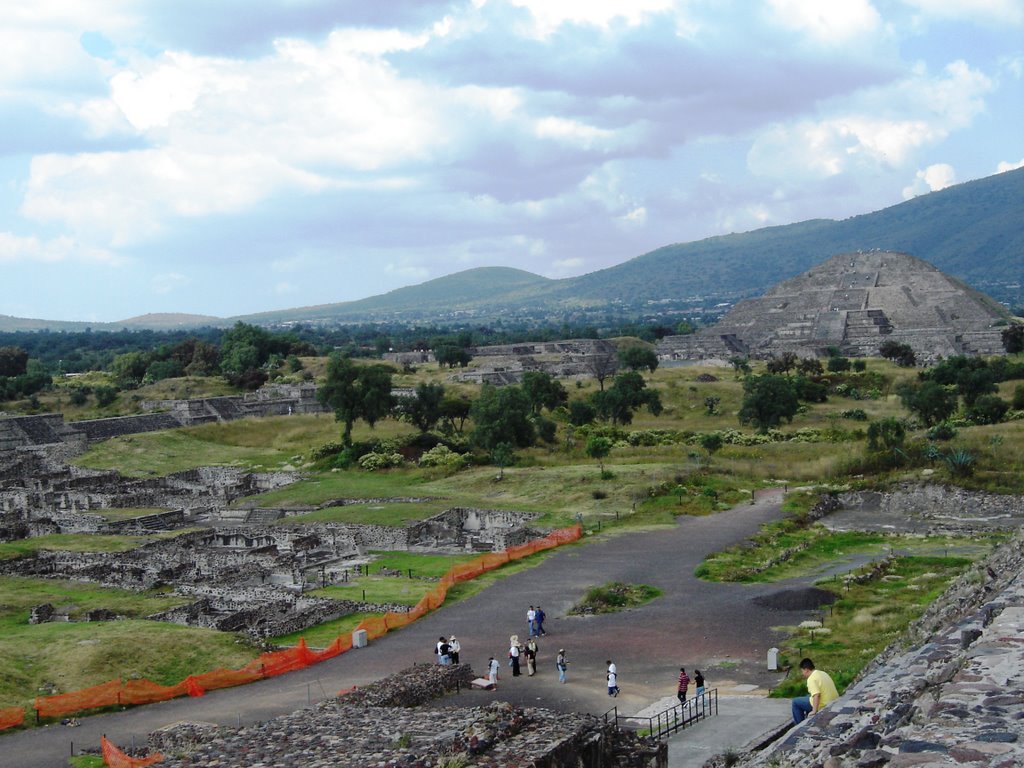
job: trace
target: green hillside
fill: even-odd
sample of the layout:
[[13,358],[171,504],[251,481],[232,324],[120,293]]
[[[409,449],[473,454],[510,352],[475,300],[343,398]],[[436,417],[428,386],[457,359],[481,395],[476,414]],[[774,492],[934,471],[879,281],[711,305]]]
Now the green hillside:
[[875,212],[840,221],[815,220],[667,246],[611,268],[561,282],[542,296],[545,301],[620,300],[628,302],[710,295],[726,300],[760,294],[773,285],[802,272],[832,256],[846,252],[876,248],[907,253],[927,261],[939,269],[1002,301],[1020,301],[1024,262],[1024,168],[948,188]]
[[315,306],[235,317],[230,319],[253,323],[268,323],[322,319],[355,320],[383,320],[395,313],[408,320],[415,317],[432,318],[450,315],[464,309],[487,306],[500,299],[506,301],[519,294],[530,294],[555,281],[518,269],[503,267],[482,267],[455,273],[417,285],[400,288],[385,294],[351,302]]

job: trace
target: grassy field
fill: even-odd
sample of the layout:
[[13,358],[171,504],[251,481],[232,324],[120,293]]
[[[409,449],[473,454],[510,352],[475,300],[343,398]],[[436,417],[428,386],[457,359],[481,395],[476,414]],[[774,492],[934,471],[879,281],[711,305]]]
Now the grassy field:
[[[281,523],[328,522],[398,525],[431,516],[454,505],[535,512],[537,526],[561,527],[581,521],[587,531],[671,525],[678,514],[709,515],[749,500],[754,492],[784,486],[807,489],[788,498],[795,509],[812,504],[819,487],[866,486],[920,478],[924,466],[900,467],[870,474],[859,468],[867,444],[862,434],[873,419],[908,416],[895,393],[900,382],[914,379],[918,371],[871,359],[868,373],[881,375],[870,400],[831,395],[828,402],[806,406],[780,431],[809,439],[755,444],[726,444],[712,454],[693,441],[646,445],[643,432],[657,429],[693,436],[712,431],[737,431],[753,441],[753,430],[737,423],[743,387],[730,368],[695,365],[660,369],[644,378],[661,396],[665,410],[657,417],[640,410],[604,462],[605,474],[585,452],[586,439],[568,425],[564,409],[551,414],[558,426],[555,442],[519,451],[499,482],[497,467],[473,465],[448,477],[411,465],[380,472],[350,470],[316,471],[312,457],[318,447],[339,441],[342,427],[329,415],[253,419],[123,437],[94,445],[77,461],[81,466],[117,469],[132,476],[159,476],[203,465],[232,466],[254,470],[297,470],[295,484],[235,503],[242,506],[309,508],[337,499],[425,499],[406,504],[390,501],[330,508],[283,519]],[[165,605],[166,597],[133,596],[142,603],[122,611],[131,620],[107,625],[26,625],[28,606],[43,602],[110,609],[117,601],[103,589],[88,597],[64,584],[51,599],[0,584],[0,675],[5,681],[0,702],[22,703],[46,682],[66,689],[133,673],[163,679],[216,666],[241,666],[255,651],[230,636],[143,621],[151,604]],[[887,642],[972,559],[986,552],[990,542],[925,541],[897,544],[911,554],[893,580],[842,597],[853,602],[828,621],[849,615],[849,626],[829,623],[833,635],[815,636],[813,654],[842,681]],[[703,565],[709,578],[777,579],[816,573],[849,557],[850,562],[888,552],[893,540],[872,534],[831,535],[815,526],[795,528],[769,527],[754,548],[722,553]],[[939,449],[966,448],[977,458],[974,474],[954,482],[976,489],[1024,493],[1024,432],[1019,421],[984,427],[958,423],[956,437]],[[221,379],[179,379],[124,393],[107,409],[68,406],[68,380],[43,398],[45,405],[62,408],[69,419],[135,412],[142,400],[224,394],[230,390]],[[327,588],[326,594],[413,605],[433,581],[371,576]],[[0,544],[0,558],[16,557],[43,548],[112,552],[138,545],[140,538],[68,536]],[[447,382],[448,371],[424,364],[414,373],[396,373],[395,386],[413,386],[422,381],[443,382],[449,391],[477,395],[477,386]],[[416,575],[440,576],[452,563],[389,555],[377,563]],[[540,554],[452,588],[448,600],[458,600],[544,557]],[[354,440],[410,437],[416,430],[404,422],[385,418],[372,430],[356,421]],[[327,645],[336,635],[349,632],[363,617],[354,615],[301,633],[313,645]],[[752,574],[749,568],[790,547],[795,551],[776,567]],[[597,382],[565,383],[571,399],[583,399],[597,390]],[[811,648],[801,629],[792,628],[794,641],[783,650],[792,657]],[[931,466],[933,482],[954,481],[943,461]],[[924,429],[910,428],[907,445],[924,444]],[[303,359],[308,370],[323,374],[324,359]],[[109,520],[143,513],[148,510],[109,510]],[[717,413],[707,412],[706,397],[718,397]],[[868,375],[848,382],[866,392]],[[1000,387],[1007,399],[1019,381]],[[868,420],[848,418],[861,409]],[[297,641],[296,635],[277,639],[285,644]]]
[[796,669],[800,659],[808,655],[813,659],[817,668],[825,670],[832,676],[840,692],[853,680],[866,663],[899,637],[904,628],[921,615],[929,604],[944,592],[950,581],[965,570],[973,562],[968,557],[897,557],[894,567],[884,576],[861,585],[853,585],[847,590],[829,580],[820,585],[835,591],[838,597],[831,610],[822,612],[824,628],[788,627],[789,637],[781,646],[780,666],[792,665],[794,669],[786,681],[772,692],[772,696],[787,697],[804,694],[804,680]]
[[[0,707],[28,704],[42,690],[70,691],[104,682],[115,677],[144,677],[162,684],[175,683],[189,674],[222,666],[242,666],[257,655],[256,650],[238,642],[234,635],[144,620],[146,616],[189,601],[156,593],[138,593],[79,582],[2,576],[0,580]],[[29,625],[30,608],[48,602],[71,617],[71,621]],[[100,607],[129,618],[126,621],[82,622],[85,612]]]
[[107,535],[99,534],[55,534],[0,543],[0,560],[14,558],[29,555],[41,550],[85,552],[118,552],[127,551],[157,539],[180,535],[186,531],[179,530],[171,533],[152,534],[145,536]]

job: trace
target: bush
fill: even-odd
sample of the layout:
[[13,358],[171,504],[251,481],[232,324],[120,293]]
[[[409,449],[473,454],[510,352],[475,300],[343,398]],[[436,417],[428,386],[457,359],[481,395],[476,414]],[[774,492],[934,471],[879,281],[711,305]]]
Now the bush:
[[976,461],[974,455],[967,450],[962,448],[958,448],[950,451],[945,458],[945,462],[950,472],[954,477],[961,478],[970,477],[974,472]]
[[868,417],[865,411],[862,409],[856,408],[858,409],[850,409],[842,411],[839,415],[843,418],[858,421],[867,421]]
[[108,386],[97,386],[94,391],[97,403],[101,407],[105,407],[112,404],[116,400],[118,392],[115,388]]
[[72,404],[78,406],[84,405],[88,401],[88,396],[84,389],[79,387],[72,390],[69,399]]
[[358,463],[361,468],[367,471],[374,471],[401,466],[404,462],[404,457],[398,453],[369,453],[362,456],[358,459]]
[[591,494],[593,499],[597,500],[601,500],[607,498],[608,494],[604,491],[599,489],[594,489]]
[[422,455],[419,460],[419,466],[424,467],[437,467],[442,468],[448,473],[454,473],[460,470],[466,466],[466,459],[461,455],[453,451],[445,445],[441,444],[429,450]]
[[995,424],[1001,422],[1009,409],[1009,404],[995,395],[980,395],[967,410],[967,417],[976,424],[984,425],[989,424]]
[[957,434],[957,430],[948,422],[943,422],[927,430],[926,435],[927,439],[935,441],[947,441],[953,439]]

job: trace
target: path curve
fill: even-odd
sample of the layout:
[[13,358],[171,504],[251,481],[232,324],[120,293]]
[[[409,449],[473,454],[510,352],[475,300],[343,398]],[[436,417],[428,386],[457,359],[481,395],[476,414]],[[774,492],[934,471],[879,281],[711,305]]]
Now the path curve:
[[[694,578],[693,571],[707,554],[747,539],[764,523],[780,516],[781,492],[712,516],[680,518],[676,526],[636,532],[614,532],[555,550],[539,565],[503,579],[473,597],[441,609],[370,644],[304,670],[244,686],[82,719],[80,728],[55,725],[0,735],[0,767],[66,768],[68,755],[98,746],[102,734],[121,746],[145,743],[147,733],[178,721],[207,721],[229,726],[263,721],[335,695],[340,690],[378,680],[416,662],[432,662],[432,647],[440,635],[457,634],[462,644],[462,660],[483,674],[489,654],[504,662],[511,633],[526,639],[525,611],[529,605],[542,605],[546,613],[548,635],[539,641],[538,675],[512,679],[506,666],[497,692],[470,691],[442,700],[441,704],[481,705],[497,698],[521,705],[602,714],[614,705],[623,713],[634,713],[674,691],[679,666],[719,669],[707,684],[720,687],[727,670],[731,680],[771,686],[779,677],[765,672],[766,650],[781,639],[773,626],[800,621],[794,614],[780,614],[754,604],[751,598],[779,590],[780,584],[745,585],[707,583]],[[650,584],[662,590],[664,595],[640,608],[609,615],[580,618],[564,615],[589,587],[613,581]],[[617,662],[621,695],[613,700],[606,695],[604,676],[606,658]],[[553,658],[561,646],[571,661],[568,684],[558,684]]]

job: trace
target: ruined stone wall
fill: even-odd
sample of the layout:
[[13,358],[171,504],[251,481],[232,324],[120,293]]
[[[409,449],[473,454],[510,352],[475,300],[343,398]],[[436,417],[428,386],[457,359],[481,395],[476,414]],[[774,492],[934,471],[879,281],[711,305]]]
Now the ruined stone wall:
[[[957,579],[904,636],[874,659],[838,700],[766,750],[746,755],[739,764],[753,768],[809,766],[828,768],[863,768],[867,766],[923,766],[930,768],[962,764],[1007,767],[1024,765],[1024,653],[1021,633],[1024,626],[1024,533],[1019,533],[985,561]],[[721,756],[710,764],[725,765]]]
[[972,491],[956,487],[922,483],[904,485],[894,490],[885,492],[871,491],[845,492],[837,496],[843,508],[875,513],[880,521],[907,518],[923,522],[929,533],[956,534],[1018,527],[1024,520],[1024,496],[1006,495]]
[[423,708],[419,706],[446,694],[455,694],[453,704],[475,675],[469,665],[417,665],[336,699],[262,723],[240,729],[191,724],[177,724],[150,734],[149,747],[169,755],[161,765],[171,768],[205,768],[251,765],[302,765],[306,768],[364,768],[375,764],[424,768],[445,764],[517,768],[667,768],[666,746],[615,730],[594,716],[518,707],[502,702],[470,707]]

